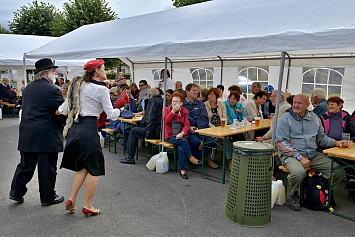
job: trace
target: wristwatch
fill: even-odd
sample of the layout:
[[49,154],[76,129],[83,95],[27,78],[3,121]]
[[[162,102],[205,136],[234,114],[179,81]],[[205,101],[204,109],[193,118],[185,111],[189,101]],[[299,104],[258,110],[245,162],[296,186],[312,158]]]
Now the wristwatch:
[[301,155],[298,155],[296,159],[299,161],[303,158],[302,157]]
[[183,136],[185,136],[185,132],[182,131],[181,134],[182,132]]

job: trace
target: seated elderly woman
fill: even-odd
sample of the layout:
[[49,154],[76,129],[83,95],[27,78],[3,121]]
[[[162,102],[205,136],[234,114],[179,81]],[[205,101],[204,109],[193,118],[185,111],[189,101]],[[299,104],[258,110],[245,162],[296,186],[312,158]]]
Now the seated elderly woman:
[[[355,141],[355,124],[352,118],[349,113],[343,110],[342,109],[344,101],[340,98],[335,96],[331,97],[326,101],[328,110],[327,112],[320,116],[326,135],[336,140],[342,140],[342,133],[349,133],[351,141]],[[355,201],[355,176],[354,178],[355,173],[354,169],[350,168],[345,168],[346,174],[354,175],[352,176],[347,175],[347,183],[346,188],[348,191],[349,197]],[[354,165],[355,163],[354,161],[347,160],[347,163]]]
[[199,160],[192,156],[191,150],[187,139],[190,126],[188,116],[188,110],[182,106],[186,98],[182,94],[178,92],[174,92],[172,95],[172,102],[171,106],[165,107],[163,116],[163,120],[165,125],[164,136],[166,141],[177,146],[178,147],[179,165],[180,174],[183,179],[188,179],[185,169],[186,159],[187,157],[191,163],[196,164],[200,164]]
[[[220,126],[221,124],[221,119],[227,120],[227,114],[225,104],[222,102],[217,100],[218,98],[219,92],[217,88],[211,88],[207,91],[207,95],[208,101],[205,102],[205,105],[207,112],[209,120],[209,127],[213,127]],[[212,168],[218,168],[219,166],[213,161],[214,157],[214,152],[212,152],[208,159],[208,163],[206,164]]]
[[240,98],[240,94],[237,92],[231,92],[229,96],[227,101],[224,101],[224,102],[226,109],[228,120],[228,124],[232,124],[234,119],[238,119],[239,122],[241,122],[245,116],[246,119],[246,114],[245,114],[243,105],[240,102],[239,104]]
[[[240,123],[246,116],[243,105],[239,103],[240,99],[241,98],[239,93],[237,92],[231,92],[228,98],[230,98],[228,100],[224,102],[226,107],[227,114],[228,120],[228,124],[232,124],[234,119],[238,119]],[[232,148],[232,142],[240,140],[244,140],[244,134],[236,134],[238,135],[230,136],[228,139],[226,151],[226,158],[228,159],[229,163],[229,170],[231,170],[232,160],[232,153],[233,155]]]

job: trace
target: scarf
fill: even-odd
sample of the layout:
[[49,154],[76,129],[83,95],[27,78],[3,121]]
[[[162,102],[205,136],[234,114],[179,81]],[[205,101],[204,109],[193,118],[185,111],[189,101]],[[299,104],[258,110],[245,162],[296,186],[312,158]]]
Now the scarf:
[[63,133],[64,138],[66,138],[67,134],[73,123],[74,122],[79,122],[80,108],[80,91],[81,85],[83,81],[83,77],[75,77],[70,84],[68,90],[67,98],[68,102],[68,116],[66,122],[66,124],[64,128]]

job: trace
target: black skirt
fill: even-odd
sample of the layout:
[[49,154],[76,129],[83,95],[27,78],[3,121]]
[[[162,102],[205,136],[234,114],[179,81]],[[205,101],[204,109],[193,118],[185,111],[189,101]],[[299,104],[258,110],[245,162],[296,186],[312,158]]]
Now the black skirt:
[[60,168],[64,168],[75,171],[79,171],[85,168],[92,176],[96,176],[105,175],[104,158],[102,150],[100,143],[98,132],[98,126],[96,117],[81,117],[79,123],[73,123],[72,127],[68,130],[67,140],[64,151],[62,162]]

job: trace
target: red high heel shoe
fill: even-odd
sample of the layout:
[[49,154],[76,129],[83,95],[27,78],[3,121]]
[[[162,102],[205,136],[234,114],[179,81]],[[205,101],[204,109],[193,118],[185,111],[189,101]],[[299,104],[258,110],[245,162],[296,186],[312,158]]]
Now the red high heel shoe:
[[87,218],[89,214],[93,215],[94,216],[99,215],[101,212],[101,210],[97,209],[96,213],[95,211],[92,211],[84,207],[82,210],[83,213]]
[[69,212],[74,213],[75,209],[74,207],[73,209],[73,204],[71,200],[69,200],[65,203],[66,205],[66,210],[71,211]]

